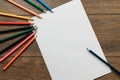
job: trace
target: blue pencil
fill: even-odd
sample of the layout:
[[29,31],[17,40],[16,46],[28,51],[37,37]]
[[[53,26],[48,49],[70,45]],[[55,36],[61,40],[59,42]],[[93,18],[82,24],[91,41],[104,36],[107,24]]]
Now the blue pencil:
[[51,12],[53,12],[51,7],[48,5],[42,0],[37,0],[38,2],[48,10]]
[[109,63],[107,62],[96,54],[96,53],[91,50],[90,51],[87,47],[87,49],[90,53],[101,61],[113,70],[116,74],[120,75],[120,71],[119,71],[115,68]]

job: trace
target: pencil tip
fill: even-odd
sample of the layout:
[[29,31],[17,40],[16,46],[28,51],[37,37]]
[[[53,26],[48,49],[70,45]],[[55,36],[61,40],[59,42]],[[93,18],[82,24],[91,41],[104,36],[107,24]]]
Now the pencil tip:
[[89,51],[88,47],[87,50]]
[[34,26],[35,24],[36,23],[32,23],[30,24]]
[[35,25],[33,26],[36,31],[37,29],[39,28]]
[[37,17],[41,19],[41,18],[43,18],[38,15]]
[[30,19],[30,21],[34,21],[34,19]]
[[44,10],[43,9],[43,13],[46,13],[48,11]]
[[54,11],[50,10],[51,13],[54,13]]
[[43,18],[39,16],[40,20],[41,19]]

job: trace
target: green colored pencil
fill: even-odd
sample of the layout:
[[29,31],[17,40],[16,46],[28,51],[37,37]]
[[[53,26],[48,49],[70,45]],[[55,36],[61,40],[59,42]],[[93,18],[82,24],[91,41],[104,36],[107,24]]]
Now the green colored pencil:
[[25,0],[25,1],[36,8],[42,12],[44,12],[45,14],[46,11],[36,4],[30,0]]
[[33,31],[34,30],[36,29],[32,28],[27,30],[26,30],[18,33],[5,38],[1,39],[0,38],[0,43],[2,43],[12,39],[20,36]]

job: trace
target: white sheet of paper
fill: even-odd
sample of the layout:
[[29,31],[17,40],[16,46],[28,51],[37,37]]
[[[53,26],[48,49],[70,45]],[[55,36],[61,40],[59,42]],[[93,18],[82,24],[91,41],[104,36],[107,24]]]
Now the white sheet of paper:
[[38,27],[37,38],[38,46],[39,46],[46,64],[50,73],[52,80],[92,80],[108,73],[111,72],[109,68],[100,61],[97,59],[86,50],[86,48],[92,49],[94,51],[98,53],[98,55],[105,59],[103,52],[101,48],[94,32],[90,23],[83,7],[81,1],[77,0],[73,0],[54,9],[53,8],[54,13],[47,12],[46,14],[41,14],[40,16],[44,19],[38,19],[37,17],[33,17],[34,19],[34,21],[33,21],[37,26]]

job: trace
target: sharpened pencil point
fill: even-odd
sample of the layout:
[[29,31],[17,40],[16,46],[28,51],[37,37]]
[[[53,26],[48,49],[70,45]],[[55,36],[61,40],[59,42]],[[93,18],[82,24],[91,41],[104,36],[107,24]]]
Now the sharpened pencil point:
[[46,13],[48,11],[44,10],[43,9],[43,13]]
[[30,21],[34,21],[34,19],[30,19]]
[[36,31],[37,29],[39,28],[35,25],[33,26]]
[[37,17],[41,19],[43,18],[38,15]]
[[54,13],[54,11],[50,10],[51,13]]
[[89,51],[90,51],[88,48],[86,49]]
[[36,17],[40,18],[42,17],[38,16]]

